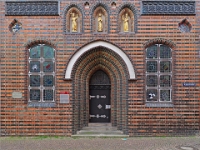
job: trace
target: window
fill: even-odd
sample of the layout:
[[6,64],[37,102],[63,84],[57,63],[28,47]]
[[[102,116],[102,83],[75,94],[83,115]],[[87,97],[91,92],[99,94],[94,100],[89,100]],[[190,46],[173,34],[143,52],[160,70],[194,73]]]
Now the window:
[[33,47],[29,49],[29,102],[52,102],[54,101],[55,85],[55,50],[51,47],[44,44],[40,44],[38,45]]
[[172,90],[172,53],[171,49],[167,46],[161,44],[158,44],[151,46],[146,49],[146,102],[171,102],[172,100],[171,96]]

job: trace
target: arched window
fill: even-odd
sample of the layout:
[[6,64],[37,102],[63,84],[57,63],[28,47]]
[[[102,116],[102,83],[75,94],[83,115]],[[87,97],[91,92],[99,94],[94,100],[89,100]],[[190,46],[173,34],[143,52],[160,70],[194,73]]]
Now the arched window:
[[146,102],[171,102],[172,100],[172,52],[171,48],[165,45],[160,44],[156,44],[151,46],[146,49]]
[[47,45],[43,44],[39,44],[35,46],[30,48],[29,51],[29,59],[28,57],[29,63],[29,74],[28,72],[29,78],[29,102],[54,102],[55,92],[55,50],[51,47]]

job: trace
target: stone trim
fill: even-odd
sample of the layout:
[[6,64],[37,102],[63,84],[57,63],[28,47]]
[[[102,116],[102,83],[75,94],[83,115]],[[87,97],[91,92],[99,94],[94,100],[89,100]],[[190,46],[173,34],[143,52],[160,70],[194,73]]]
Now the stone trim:
[[128,69],[129,75],[129,79],[136,79],[135,70],[131,61],[127,55],[120,49],[116,46],[110,43],[103,41],[96,41],[92,43],[91,43],[87,45],[86,45],[80,49],[72,56],[67,65],[66,71],[65,74],[65,79],[71,79],[71,73],[74,66],[74,65],[81,55],[87,51],[91,50],[93,48],[100,46],[102,46],[106,48],[110,49],[119,55],[124,61]]
[[58,16],[59,14],[59,8],[60,6],[58,1],[25,1],[16,2],[18,1],[9,1],[5,2],[6,6],[6,10],[5,15],[10,16]]
[[195,1],[142,1],[141,8],[141,14],[146,15],[158,14],[159,15],[167,14],[170,15],[174,14],[175,15],[186,15],[184,14],[194,15],[195,13]]

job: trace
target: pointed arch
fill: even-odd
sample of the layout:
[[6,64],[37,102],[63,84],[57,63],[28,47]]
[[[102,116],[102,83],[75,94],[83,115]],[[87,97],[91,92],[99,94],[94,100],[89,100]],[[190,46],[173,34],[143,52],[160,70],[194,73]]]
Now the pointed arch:
[[91,17],[91,29],[93,30],[90,30],[94,32],[94,28],[95,28],[93,20],[94,22],[95,18],[95,10],[99,8],[98,7],[102,9],[104,9],[102,10],[106,12],[104,13],[106,21],[104,22],[106,22],[106,26],[107,30],[105,31],[109,32],[110,30],[110,10],[108,6],[104,3],[102,2],[97,3],[94,7],[92,7],[90,11]]
[[72,70],[74,66],[77,61],[81,56],[82,55],[86,52],[92,50],[90,49],[98,47],[100,46],[110,49],[112,51],[113,51],[119,55],[123,60],[126,65],[126,66],[128,70],[129,75],[129,79],[132,80],[136,79],[135,70],[132,63],[130,59],[126,54],[125,52],[124,52],[118,47],[110,43],[103,41],[97,41],[90,43],[84,46],[80,49],[72,56],[67,65],[67,66],[65,74],[65,79],[71,79],[71,76]]
[[[126,9],[130,9],[134,16],[134,32],[137,32],[137,20],[138,16],[137,18],[138,14],[138,11],[134,5],[130,3],[126,2],[127,3],[124,3],[119,7],[118,12],[118,16],[121,16],[120,15],[122,11],[122,10]],[[120,22],[120,18],[118,17],[118,22]],[[120,28],[119,26],[119,30],[120,32]]]
[[72,4],[70,5],[65,7],[63,11],[63,29],[64,33],[68,33],[69,32],[69,28],[67,24],[68,24],[68,19],[66,19],[70,17],[66,15],[70,15],[68,13],[69,10],[70,12],[70,9],[73,9],[78,12],[78,14],[80,17],[80,32],[81,32],[85,31],[83,30],[84,24],[83,18],[84,12],[83,8],[78,4]]

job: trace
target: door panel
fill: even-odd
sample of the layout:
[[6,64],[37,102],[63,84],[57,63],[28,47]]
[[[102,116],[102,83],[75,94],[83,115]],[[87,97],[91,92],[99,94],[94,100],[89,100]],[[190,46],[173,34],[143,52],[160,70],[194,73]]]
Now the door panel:
[[90,87],[90,107],[89,105],[90,111],[90,122],[110,122],[110,86],[108,85],[99,85],[93,86],[95,85],[91,86]]

